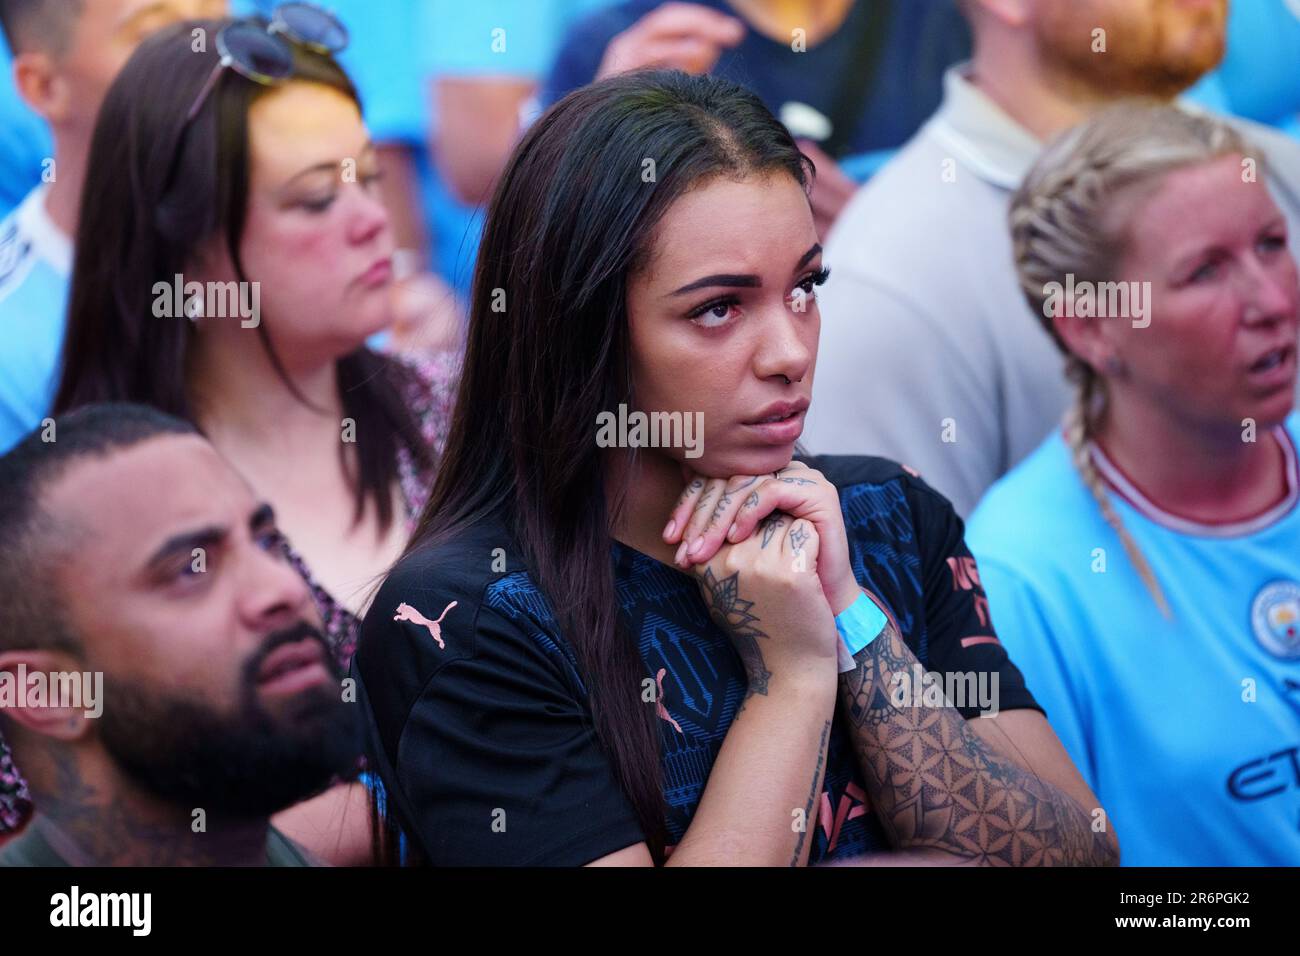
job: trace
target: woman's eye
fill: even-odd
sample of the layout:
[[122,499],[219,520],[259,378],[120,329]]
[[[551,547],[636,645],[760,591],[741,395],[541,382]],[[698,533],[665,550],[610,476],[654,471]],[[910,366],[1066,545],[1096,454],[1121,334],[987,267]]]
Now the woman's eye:
[[736,303],[734,299],[729,299],[706,304],[692,311],[688,317],[698,325],[705,328],[716,328],[726,324]]
[[299,204],[303,209],[313,213],[321,213],[327,210],[333,204],[335,197],[334,193],[329,195],[302,200]]
[[1263,250],[1267,252],[1274,252],[1287,249],[1287,237],[1275,235],[1265,237],[1260,240],[1260,245]]
[[816,298],[816,288],[824,284],[830,275],[830,268],[823,268],[806,276],[796,284],[795,289],[792,293],[792,298],[797,300],[802,292],[802,299]]
[[1206,263],[1193,272],[1189,278],[1189,283],[1197,283],[1206,281],[1214,276],[1217,268],[1217,263]]

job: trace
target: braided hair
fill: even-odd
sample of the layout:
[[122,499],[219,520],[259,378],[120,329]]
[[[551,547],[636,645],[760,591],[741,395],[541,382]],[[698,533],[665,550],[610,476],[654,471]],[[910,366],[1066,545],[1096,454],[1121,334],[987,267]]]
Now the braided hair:
[[1076,397],[1065,413],[1063,429],[1075,468],[1164,616],[1173,616],[1158,579],[1113,506],[1093,457],[1092,438],[1108,406],[1105,374],[1071,351],[1056,328],[1048,301],[1051,284],[1066,285],[1067,275],[1096,284],[1116,276],[1125,253],[1131,224],[1126,216],[1143,196],[1156,192],[1167,173],[1233,155],[1258,156],[1235,129],[1219,120],[1155,102],[1133,101],[1106,109],[1049,144],[1010,201],[1009,219],[1018,281],[1029,304],[1066,358],[1066,376],[1076,387]]

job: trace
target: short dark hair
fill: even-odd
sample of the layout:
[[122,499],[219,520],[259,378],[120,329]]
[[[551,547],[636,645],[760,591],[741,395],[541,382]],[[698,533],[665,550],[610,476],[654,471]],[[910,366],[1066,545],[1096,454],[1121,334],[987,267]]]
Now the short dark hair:
[[43,493],[72,466],[90,457],[102,458],[160,436],[198,434],[190,423],[145,406],[123,403],[102,403],[83,407],[52,420],[51,427],[38,429],[0,458],[0,650],[26,648],[80,652],[80,644],[68,630],[59,609],[60,601],[52,585],[51,562],[61,542],[59,518],[45,511],[41,503]]
[[65,54],[71,45],[75,27],[84,10],[84,0],[0,0],[0,26],[13,53],[41,50],[57,57]]

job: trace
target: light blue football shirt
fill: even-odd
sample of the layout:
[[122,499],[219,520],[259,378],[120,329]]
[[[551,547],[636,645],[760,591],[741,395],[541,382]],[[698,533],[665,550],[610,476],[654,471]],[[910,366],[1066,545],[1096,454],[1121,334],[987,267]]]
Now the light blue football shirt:
[[1070,755],[1109,815],[1118,836],[1124,865],[1300,865],[1300,513],[1296,453],[1300,415],[1292,414],[1285,426],[1258,439],[1279,441],[1285,453],[1289,492],[1285,501],[1254,519],[1229,525],[1202,525],[1160,511],[1098,451],[1098,467],[1107,480],[1113,506],[1155,573],[1174,614],[1166,621],[1073,467],[1069,451],[1059,431],[992,488],[970,521],[966,539],[978,562],[997,632]]
[[37,187],[10,215],[0,222],[0,454],[8,450],[37,426],[50,410],[57,382],[66,321],[65,317],[72,259],[72,240],[50,220],[44,206],[47,187]]

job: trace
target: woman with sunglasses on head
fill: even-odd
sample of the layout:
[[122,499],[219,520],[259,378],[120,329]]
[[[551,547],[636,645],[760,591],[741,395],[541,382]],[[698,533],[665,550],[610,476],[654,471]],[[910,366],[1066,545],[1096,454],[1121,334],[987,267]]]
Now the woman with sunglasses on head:
[[[346,666],[371,586],[401,553],[428,488],[449,409],[451,364],[446,358],[419,367],[370,350],[365,343],[389,323],[393,239],[376,184],[376,160],[353,85],[333,58],[347,37],[335,18],[305,3],[279,7],[273,20],[195,21],[165,30],[142,45],[111,89],[95,129],[77,239],[63,371],[55,411],[99,401],[141,401],[193,421],[275,509],[290,558],[313,587],[331,645]],[[201,581],[201,556],[195,556],[194,577]]]
[[[811,169],[791,138],[754,95],[721,79],[666,72],[618,77],[575,92],[544,114],[515,150],[490,207],[476,275],[465,369],[439,478],[408,552],[386,580],[367,615],[354,663],[390,857],[434,864],[805,864],[893,848],[928,862],[1099,863],[1115,859],[1114,834],[1091,831],[1094,803],[995,637],[951,506],[898,465],[872,458],[792,460],[813,377],[819,322],[814,289],[827,278],[807,194]],[[902,698],[889,691],[923,666],[998,680],[986,720],[974,699],[953,707],[932,690]],[[678,430],[650,443],[638,415],[676,416]],[[690,573],[673,563],[689,527]],[[688,508],[713,520],[694,523],[672,515]],[[708,477],[685,483],[683,466]]]
[[[1125,835],[1126,863],[1151,866],[1296,865],[1300,860],[1295,798],[1300,782],[1300,488],[1296,449],[1300,428],[1294,405],[1300,290],[1284,217],[1272,197],[1258,153],[1227,124],[1166,107],[1126,105],[1070,131],[1047,149],[1012,200],[1010,219],[1021,289],[1062,353],[1078,394],[1062,429],[991,490],[971,520],[970,542],[979,559],[992,611],[1063,742]],[[1107,304],[1106,287],[1125,291],[1118,311]]]

